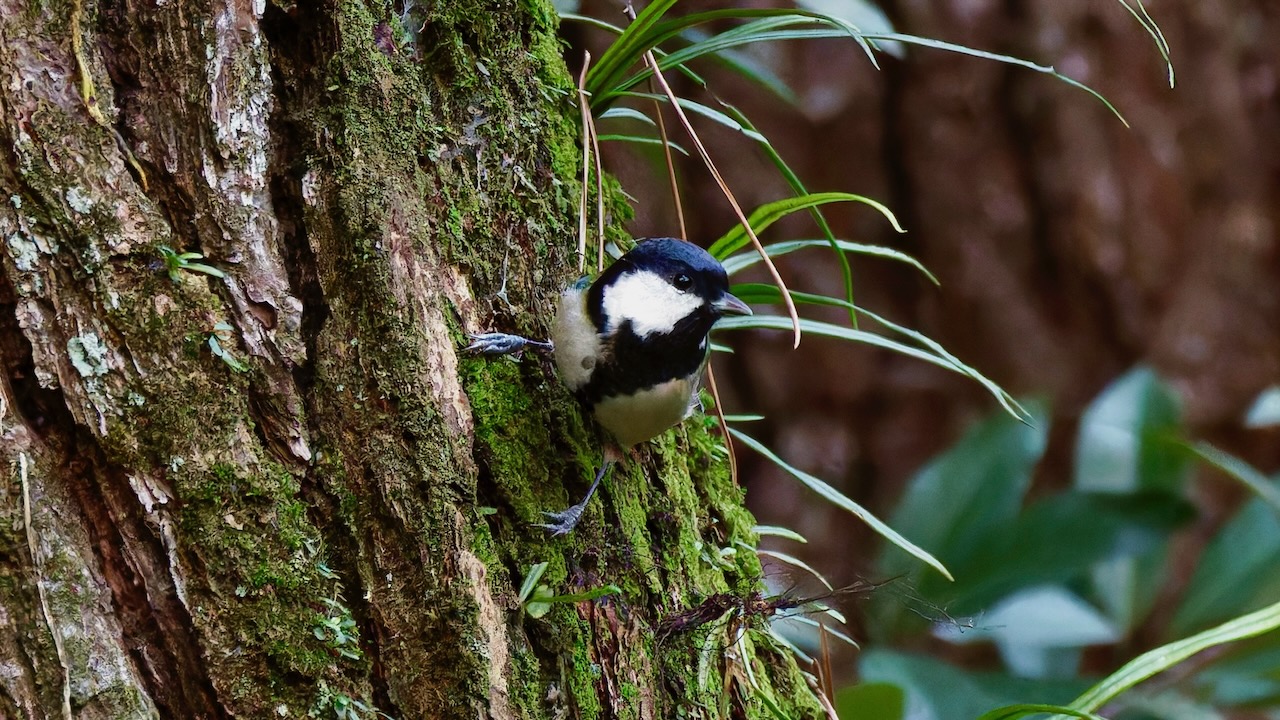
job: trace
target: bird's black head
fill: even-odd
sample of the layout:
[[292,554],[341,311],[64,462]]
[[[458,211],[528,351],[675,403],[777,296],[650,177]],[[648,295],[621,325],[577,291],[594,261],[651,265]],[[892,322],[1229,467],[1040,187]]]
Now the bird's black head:
[[638,245],[608,268],[593,284],[589,293],[588,306],[594,323],[600,332],[608,334],[626,324],[639,337],[681,331],[702,340],[717,318],[725,314],[750,314],[750,309],[730,293],[727,275],[722,265],[703,249],[689,242],[672,238],[655,238],[641,241]]

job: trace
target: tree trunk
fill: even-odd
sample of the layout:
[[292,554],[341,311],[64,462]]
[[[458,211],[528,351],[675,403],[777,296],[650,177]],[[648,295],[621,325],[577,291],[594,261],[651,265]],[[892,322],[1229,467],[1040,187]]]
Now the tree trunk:
[[[494,361],[461,356],[464,332],[493,327],[545,336],[557,290],[575,274],[576,93],[560,59],[553,12],[543,2],[438,2],[398,15],[388,5],[287,3],[0,0],[0,175],[2,442],[8,473],[0,490],[0,717],[374,717],[373,707],[395,718],[556,718],[761,717],[770,694],[791,718],[815,717],[818,708],[790,657],[731,623],[710,623],[656,640],[654,627],[717,592],[748,597],[760,580],[751,523],[705,423],[693,422],[622,465],[571,537],[554,540],[532,524],[583,491],[600,457],[595,432],[542,357]],[[555,602],[541,619],[527,615],[516,592],[533,564],[548,563],[542,582],[558,596],[616,584],[622,591],[593,601]]]

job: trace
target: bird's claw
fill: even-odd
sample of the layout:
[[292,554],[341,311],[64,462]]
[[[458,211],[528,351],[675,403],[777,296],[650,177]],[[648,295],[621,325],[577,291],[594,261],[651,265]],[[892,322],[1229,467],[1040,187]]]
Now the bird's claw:
[[579,521],[585,508],[585,504],[579,504],[558,512],[546,512],[542,513],[552,522],[534,524],[549,531],[553,537],[564,535],[573,530]]
[[513,354],[518,355],[528,348],[543,350],[553,350],[553,343],[531,340],[517,335],[504,333],[493,332],[491,333],[469,334],[472,343],[465,348],[466,352],[488,355],[504,355]]

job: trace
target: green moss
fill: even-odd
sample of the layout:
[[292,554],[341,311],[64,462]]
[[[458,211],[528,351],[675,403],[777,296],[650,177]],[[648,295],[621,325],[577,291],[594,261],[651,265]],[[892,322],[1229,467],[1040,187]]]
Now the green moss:
[[[695,703],[717,708],[719,697],[662,683],[661,671],[673,671],[694,687],[698,651],[629,638],[712,592],[750,593],[759,581],[759,563],[749,551],[723,557],[719,549],[752,543],[751,522],[722,462],[710,462],[719,443],[696,422],[665,436],[616,468],[576,533],[553,539],[529,525],[580,497],[601,460],[597,434],[541,356],[531,353],[522,362],[461,357],[459,374],[474,424],[474,438],[454,437],[424,372],[423,313],[441,313],[460,345],[463,316],[544,337],[558,288],[577,272],[574,254],[578,164],[576,89],[562,66],[553,10],[538,0],[466,1],[425,5],[417,47],[401,53],[378,43],[380,29],[398,26],[388,7],[345,0],[314,39],[326,63],[291,119],[311,132],[298,133],[297,162],[324,180],[302,212],[330,314],[313,345],[314,392],[304,400],[315,463],[288,465],[254,435],[255,405],[281,380],[262,369],[242,376],[230,372],[203,347],[209,330],[227,312],[204,280],[173,286],[162,274],[127,268],[134,293],[121,299],[117,320],[144,317],[135,346],[174,360],[181,373],[153,372],[123,394],[124,414],[108,439],[108,460],[125,468],[158,468],[180,502],[177,547],[183,566],[200,569],[190,592],[193,622],[233,714],[266,717],[281,703],[300,712],[340,693],[368,698],[375,658],[341,659],[313,631],[342,592],[354,617],[383,634],[369,640],[390,696],[420,715],[473,717],[487,693],[489,658],[480,605],[455,563],[464,551],[486,564],[489,597],[509,610],[510,696],[519,717],[551,718],[558,704],[545,702],[552,683],[577,718],[604,718],[615,701],[633,705],[648,686],[666,707]],[[538,621],[514,607],[515,591],[530,565],[548,562],[542,581],[559,594],[615,583],[624,591],[593,610],[561,602]],[[433,289],[438,277],[407,279],[393,274],[393,261],[411,269],[445,264],[461,272],[480,309],[447,307]],[[793,662],[765,649],[751,660],[800,718],[810,716]],[[611,239],[622,239],[630,209],[615,181],[605,187]],[[603,671],[649,667],[650,675],[624,679],[620,698],[601,699]],[[342,582],[319,570],[319,562],[333,563]],[[762,717],[759,705],[748,703],[747,716]],[[505,287],[507,304],[493,299]]]

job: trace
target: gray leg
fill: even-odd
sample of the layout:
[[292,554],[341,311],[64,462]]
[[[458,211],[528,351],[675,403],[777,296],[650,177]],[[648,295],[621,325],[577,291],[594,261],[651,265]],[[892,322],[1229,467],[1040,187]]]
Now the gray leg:
[[554,537],[566,534],[573,530],[605,474],[614,463],[614,459],[606,458],[596,476],[585,497],[578,503],[561,512],[543,512],[551,522],[536,525],[550,531]]
[[551,342],[535,341],[516,335],[497,332],[493,333],[469,334],[472,342],[464,351],[478,354],[491,355],[521,354],[525,349],[530,348],[547,351],[555,349]]

